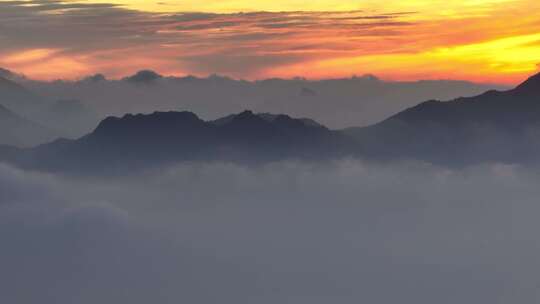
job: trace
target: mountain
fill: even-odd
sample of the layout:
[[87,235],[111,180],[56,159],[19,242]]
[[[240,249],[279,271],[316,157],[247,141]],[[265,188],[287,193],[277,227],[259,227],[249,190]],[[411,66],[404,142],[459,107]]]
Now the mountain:
[[490,91],[474,97],[460,98],[445,102],[433,100],[424,102],[403,111],[377,124],[367,127],[338,130],[331,130],[310,119],[299,119],[288,116],[246,111],[207,122],[191,112],[159,112],[106,118],[89,134],[76,140],[60,140],[31,149],[0,149],[0,158],[24,167],[42,170],[64,171],[74,173],[106,173],[152,167],[181,161],[228,161],[248,163],[262,163],[288,159],[319,160],[353,156],[379,160],[414,159],[448,165],[466,165],[486,162],[527,163],[540,161],[540,74],[532,77],[514,89],[506,91]]
[[[272,122],[276,120],[287,116],[283,115],[280,115],[268,113],[258,113],[255,115],[269,122]],[[325,128],[323,125],[312,119],[306,118],[298,118],[294,119],[302,123],[306,126]],[[233,114],[217,119],[211,122],[217,125],[223,125],[230,122],[231,121],[240,114]]]
[[[17,75],[11,71],[0,68],[0,105],[8,109],[13,113],[44,127],[63,137],[76,138],[84,135],[91,131],[99,121],[96,114],[88,107],[78,100],[74,99],[66,99],[54,100],[38,95],[12,79],[19,79],[22,83],[26,83],[22,75],[17,78]],[[25,140],[27,144],[34,145],[43,143],[43,141],[32,142],[29,138],[40,138],[40,133],[33,136],[28,136]]]
[[311,120],[292,118],[286,115],[255,114],[249,110],[217,121],[204,121],[191,112],[157,112],[150,114],[126,115],[122,117],[109,117],[103,120],[93,132],[77,140],[60,140],[32,149],[22,149],[17,153],[11,153],[9,159],[21,166],[45,170],[57,170],[73,172],[95,172],[100,173],[146,167],[181,161],[215,160],[238,161],[249,163],[265,162],[292,158],[313,159],[336,157],[344,151],[345,137],[338,132],[330,130]]
[[[132,83],[137,84],[149,84],[163,78],[163,76],[151,70],[142,70],[131,76],[126,77],[122,80]],[[103,80],[105,80],[104,77]]]
[[289,79],[271,79],[252,81],[236,79],[224,76],[214,75],[202,78],[191,76],[178,77],[159,74],[150,70],[143,70],[122,79],[107,79],[104,75],[96,74],[77,81],[60,80],[51,82],[28,79],[18,82],[33,92],[52,101],[61,100],[79,100],[96,112],[100,118],[111,116],[121,116],[127,113],[151,113],[155,111],[189,110],[206,119],[211,120],[248,109],[258,112],[282,113],[295,117],[308,117],[314,119],[328,127],[335,129],[356,126],[367,126],[378,122],[406,108],[428,99],[448,100],[461,96],[474,96],[491,89],[508,89],[502,86],[445,80],[419,81],[386,81],[369,75],[352,78],[312,80],[299,78]]
[[17,73],[7,69],[0,67],[0,77],[13,81],[24,80],[26,80],[26,77],[22,74]]
[[55,138],[54,132],[45,127],[41,126],[18,115],[5,107],[0,105],[0,145],[7,145],[21,147],[27,147],[51,141]]
[[401,112],[377,124],[368,127],[347,129],[343,132],[361,144],[364,155],[381,158],[415,158],[444,163],[466,164],[491,161],[512,162],[522,162],[538,160],[540,153],[540,74],[537,74],[515,88],[507,91],[489,91],[481,95],[444,102],[433,100],[425,102]]
[[6,107],[15,112],[28,117],[32,115],[40,106],[40,98],[22,86],[15,82],[4,77],[0,77],[0,105]]

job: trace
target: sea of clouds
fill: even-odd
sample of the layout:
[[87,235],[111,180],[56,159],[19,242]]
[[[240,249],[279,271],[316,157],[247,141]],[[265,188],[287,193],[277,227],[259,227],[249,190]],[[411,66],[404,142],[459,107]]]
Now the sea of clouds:
[[327,163],[283,162],[251,167],[227,163],[192,163],[115,178],[77,178],[25,171],[0,164],[0,302],[7,303],[312,303],[406,303],[424,304],[533,303],[540,299],[540,271],[539,171],[511,165],[489,164],[461,169],[450,169],[417,162],[374,164],[351,158]]

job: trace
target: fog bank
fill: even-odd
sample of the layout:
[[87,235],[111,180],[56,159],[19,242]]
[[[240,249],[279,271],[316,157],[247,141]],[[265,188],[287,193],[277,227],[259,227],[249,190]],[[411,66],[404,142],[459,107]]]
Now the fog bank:
[[372,164],[356,160],[341,160],[324,164],[283,162],[257,167],[248,167],[225,163],[181,164],[165,170],[149,171],[142,175],[103,180],[77,179],[22,171],[5,165],[0,166],[0,238],[3,244],[0,260],[1,301],[21,303],[293,303],[532,303],[540,297],[537,274],[540,257],[538,189],[539,176],[536,171],[516,166],[495,164],[452,170],[421,163]]

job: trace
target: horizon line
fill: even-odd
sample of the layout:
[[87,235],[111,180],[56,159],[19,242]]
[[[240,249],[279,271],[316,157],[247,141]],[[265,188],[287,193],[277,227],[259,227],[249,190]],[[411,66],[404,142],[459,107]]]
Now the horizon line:
[[378,81],[386,83],[405,83],[428,82],[446,81],[453,82],[459,82],[482,85],[486,85],[506,87],[510,88],[525,81],[530,77],[539,73],[540,70],[515,83],[489,82],[474,81],[465,79],[453,78],[425,78],[397,79],[389,77],[381,77],[373,73],[353,74],[349,76],[323,77],[296,76],[288,77],[277,77],[257,78],[251,79],[238,77],[217,73],[211,73],[203,75],[191,74],[177,74],[173,73],[167,74],[162,74],[154,69],[142,68],[119,77],[110,77],[105,73],[97,72],[78,77],[70,78],[42,78],[29,76],[4,67],[0,67],[0,77],[7,78],[11,80],[22,80],[49,83],[60,82],[73,83],[87,81],[94,77],[103,77],[102,80],[107,81],[127,81],[132,77],[139,75],[142,72],[154,73],[157,77],[151,80],[164,79],[180,79],[193,78],[201,80],[206,80],[214,78],[220,78],[234,81],[254,83],[274,80],[316,82],[344,80],[352,80],[357,79]]

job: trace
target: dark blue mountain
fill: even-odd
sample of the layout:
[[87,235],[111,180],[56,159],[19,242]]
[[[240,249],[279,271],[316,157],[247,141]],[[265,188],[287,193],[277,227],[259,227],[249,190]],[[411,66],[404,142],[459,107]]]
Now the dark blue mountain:
[[540,74],[537,74],[510,91],[489,91],[476,97],[460,98],[445,102],[433,100],[425,102],[401,112],[380,123],[369,127],[348,129],[344,132],[361,144],[363,154],[381,158],[413,158],[446,163],[466,164],[491,161],[514,162],[536,161],[540,157]]
[[141,168],[182,161],[220,160],[252,163],[273,161],[287,159],[316,159],[336,157],[345,151],[341,148],[346,141],[346,137],[336,131],[332,131],[310,120],[292,118],[286,115],[253,114],[250,110],[215,121],[204,121],[191,112],[156,112],[152,114],[126,115],[122,117],[110,117],[103,120],[93,132],[77,140],[61,140],[32,149],[21,150],[16,157],[11,156],[11,160],[25,167],[47,170],[74,171],[93,171],[104,172],[134,168]]
[[126,115],[122,117],[110,117],[102,121],[93,132],[77,140],[60,140],[31,149],[0,148],[0,157],[20,166],[43,170],[64,171],[76,173],[106,173],[144,168],[185,161],[228,161],[248,163],[260,163],[287,159],[320,160],[351,156],[378,160],[415,159],[449,165],[463,165],[491,162],[532,163],[540,161],[540,74],[532,77],[514,89],[507,91],[489,91],[481,95],[444,102],[434,100],[425,102],[401,112],[373,126],[335,131],[330,130],[312,120],[292,118],[286,115],[256,114],[249,111],[231,115],[212,121],[204,121],[191,112],[156,112],[152,114]]

